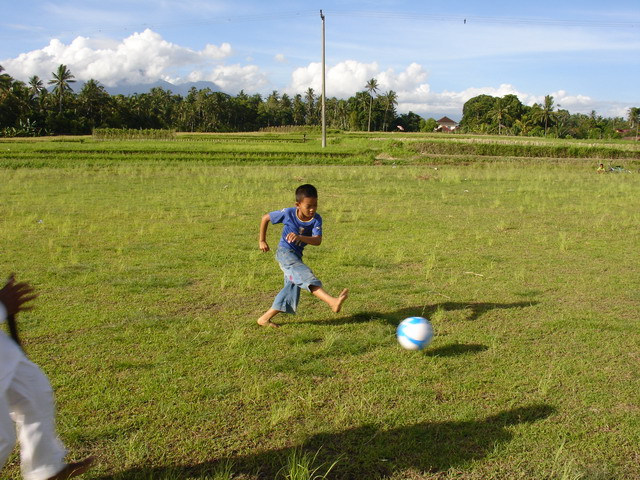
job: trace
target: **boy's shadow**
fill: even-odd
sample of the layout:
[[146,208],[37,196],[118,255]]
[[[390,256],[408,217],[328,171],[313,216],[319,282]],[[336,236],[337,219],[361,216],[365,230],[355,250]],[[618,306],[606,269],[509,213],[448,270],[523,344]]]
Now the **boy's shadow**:
[[464,310],[469,312],[464,320],[471,321],[476,320],[488,311],[498,309],[513,309],[530,307],[540,303],[536,301],[527,301],[525,302],[503,303],[477,302],[445,302],[429,305],[429,304],[412,307],[408,307],[392,312],[383,312],[366,311],[357,313],[351,316],[326,320],[313,320],[296,322],[302,323],[322,325],[341,325],[359,323],[364,323],[376,320],[382,320],[394,326],[398,325],[403,319],[412,316],[421,316],[427,318],[431,318],[436,311],[451,311]]
[[324,469],[339,459],[328,478],[350,479],[375,478],[411,469],[423,472],[438,472],[463,466],[467,462],[480,459],[513,438],[512,426],[544,420],[555,412],[555,408],[546,404],[536,404],[509,410],[480,420],[427,422],[385,430],[370,424],[337,432],[320,433],[313,436],[301,445],[265,451],[257,454],[224,458],[193,465],[149,468],[139,467],[111,476],[102,476],[100,480],[139,480],[153,478],[200,478],[206,475],[211,475],[225,463],[231,462],[233,475],[243,474],[263,479],[273,479],[296,449],[306,452],[312,456],[318,454],[313,466],[324,464]]

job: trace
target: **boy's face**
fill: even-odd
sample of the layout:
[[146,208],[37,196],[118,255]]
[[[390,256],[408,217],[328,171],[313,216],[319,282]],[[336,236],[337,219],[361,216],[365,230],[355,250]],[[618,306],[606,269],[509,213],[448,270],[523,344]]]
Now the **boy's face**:
[[297,209],[300,219],[304,221],[308,221],[312,219],[317,211],[318,199],[311,197],[304,197],[301,202],[296,202]]

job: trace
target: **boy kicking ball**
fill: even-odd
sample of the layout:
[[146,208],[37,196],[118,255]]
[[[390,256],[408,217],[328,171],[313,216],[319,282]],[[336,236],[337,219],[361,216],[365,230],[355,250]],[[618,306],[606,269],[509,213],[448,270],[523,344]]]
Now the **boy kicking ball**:
[[318,202],[318,194],[314,185],[306,184],[297,188],[295,207],[286,208],[265,214],[261,219],[259,238],[259,247],[261,251],[268,252],[270,248],[266,240],[267,228],[269,223],[276,224],[283,223],[282,235],[276,253],[276,258],[284,274],[284,287],[277,295],[270,309],[265,312],[257,321],[260,326],[280,327],[271,320],[281,312],[295,314],[297,309],[301,288],[305,289],[321,300],[328,304],[334,313],[340,312],[343,303],[348,296],[348,289],[344,288],[337,298],[332,296],[322,288],[322,283],[302,261],[303,251],[306,245],[319,246],[322,241],[322,217],[316,213]]

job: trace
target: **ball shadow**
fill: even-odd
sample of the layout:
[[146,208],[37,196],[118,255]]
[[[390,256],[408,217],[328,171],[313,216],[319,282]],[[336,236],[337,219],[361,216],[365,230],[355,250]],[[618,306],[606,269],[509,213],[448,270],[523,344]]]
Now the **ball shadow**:
[[479,353],[488,350],[487,346],[479,344],[458,344],[456,343],[426,350],[425,350],[424,356],[435,357],[449,357],[460,356],[473,353]]

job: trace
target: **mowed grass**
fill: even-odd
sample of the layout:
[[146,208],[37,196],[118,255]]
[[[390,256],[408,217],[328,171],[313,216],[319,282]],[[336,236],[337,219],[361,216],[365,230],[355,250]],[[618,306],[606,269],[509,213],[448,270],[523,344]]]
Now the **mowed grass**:
[[[100,464],[83,478],[100,480],[329,478],[344,479],[628,479],[640,477],[639,332],[640,282],[640,177],[637,173],[597,175],[592,163],[439,165],[316,166],[216,165],[196,161],[76,163],[70,165],[0,169],[1,200],[0,213],[1,270],[33,283],[40,294],[34,311],[19,316],[26,350],[48,375],[56,392],[59,431],[74,458],[93,453]],[[308,294],[303,294],[299,315],[284,317],[281,330],[258,328],[255,323],[281,287],[282,275],[271,253],[263,254],[256,248],[260,215],[293,204],[293,189],[308,181],[320,189],[319,210],[324,220],[324,244],[306,249],[305,258],[332,294],[349,287],[352,295],[338,316]],[[402,351],[394,337],[397,323],[412,314],[430,317],[437,336],[424,352]],[[16,454],[2,473],[2,478],[20,478]],[[270,226],[269,243],[275,248],[281,228]]]

